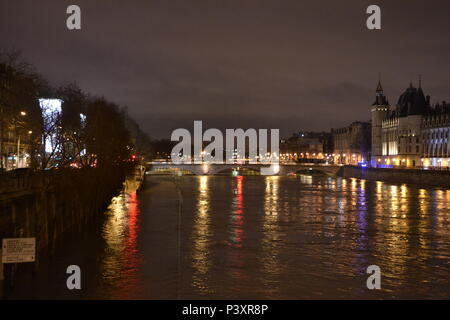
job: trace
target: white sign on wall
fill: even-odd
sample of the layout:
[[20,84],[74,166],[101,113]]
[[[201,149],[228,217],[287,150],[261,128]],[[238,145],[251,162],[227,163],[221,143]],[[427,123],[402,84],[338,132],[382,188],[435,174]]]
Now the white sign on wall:
[[35,238],[5,238],[2,242],[2,263],[12,263],[35,262],[36,244]]

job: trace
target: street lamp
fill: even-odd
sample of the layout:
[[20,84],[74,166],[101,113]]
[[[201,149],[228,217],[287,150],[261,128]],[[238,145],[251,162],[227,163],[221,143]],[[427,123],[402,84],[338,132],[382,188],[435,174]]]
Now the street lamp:
[[[19,128],[19,124],[22,125],[22,129],[25,123],[17,121],[16,126],[17,133],[18,137],[17,144],[16,165],[16,169],[18,169],[20,166],[20,148],[21,138]],[[28,114],[24,111],[20,111],[20,116],[24,117],[25,116]],[[28,132],[29,136],[32,132],[30,129]]]
[[205,151],[201,151],[201,161],[203,164],[204,161]]

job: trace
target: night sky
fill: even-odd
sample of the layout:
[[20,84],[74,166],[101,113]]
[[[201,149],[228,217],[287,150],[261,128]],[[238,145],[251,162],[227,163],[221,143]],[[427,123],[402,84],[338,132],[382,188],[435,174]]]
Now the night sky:
[[[156,138],[169,137],[173,129],[183,127],[192,130],[194,120],[203,120],[205,128],[279,128],[284,136],[300,130],[323,130],[346,125],[355,120],[368,121],[379,72],[386,94],[393,105],[411,80],[417,86],[420,73],[425,94],[430,94],[433,102],[450,99],[450,1],[411,0],[381,1],[291,1],[283,0],[269,1],[169,0],[147,1],[78,0],[72,1],[0,0],[0,48],[21,50],[25,59],[34,65],[54,86],[74,81],[87,92],[104,96],[121,105],[127,105],[130,113],[147,133]],[[371,31],[366,28],[366,7],[376,3],[382,8],[382,31]],[[71,4],[80,5],[82,12],[82,31],[69,31],[66,27],[66,7]]]

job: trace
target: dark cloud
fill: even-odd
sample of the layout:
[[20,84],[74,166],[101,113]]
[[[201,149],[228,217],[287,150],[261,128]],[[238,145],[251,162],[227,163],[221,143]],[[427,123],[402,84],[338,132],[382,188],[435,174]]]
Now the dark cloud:
[[418,74],[422,74],[424,90],[435,100],[450,100],[449,62],[450,44],[448,40],[450,25],[448,1],[419,1],[415,0],[377,1],[382,9],[382,31],[370,31],[365,28],[365,9],[371,2],[358,0],[340,1],[162,1],[131,1],[77,0],[82,10],[82,31],[71,32],[65,28],[66,8],[71,3],[59,0],[23,1],[3,1],[0,5],[0,46],[21,48],[26,59],[32,63],[55,85],[74,80],[89,92],[107,97],[129,107],[130,112],[147,132],[156,137],[169,136],[172,129],[179,127],[192,128],[192,120],[204,120],[207,127],[280,127],[284,135],[301,129],[322,130],[344,125],[355,120],[367,120],[379,71],[390,102],[394,103],[411,79],[417,83]]

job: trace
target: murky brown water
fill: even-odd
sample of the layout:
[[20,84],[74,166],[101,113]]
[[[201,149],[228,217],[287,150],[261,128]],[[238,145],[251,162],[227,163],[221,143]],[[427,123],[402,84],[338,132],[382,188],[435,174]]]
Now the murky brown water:
[[[12,297],[55,298],[173,299],[222,299],[381,298],[450,298],[450,191],[353,179],[303,176],[297,177],[271,177],[255,176],[235,177],[213,176],[185,176],[178,179],[161,176],[148,176],[146,188],[139,193],[124,194],[113,199],[100,235],[93,231],[83,235],[75,235],[63,242],[57,258],[43,263],[40,273],[30,281],[21,279]],[[71,264],[80,265],[82,272],[82,291],[68,291],[65,286],[65,268]],[[366,285],[366,267],[375,264],[382,270],[381,290],[367,290]]]

